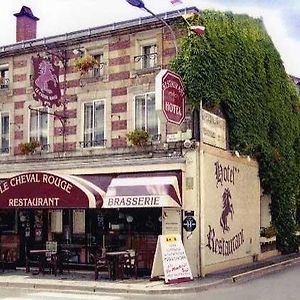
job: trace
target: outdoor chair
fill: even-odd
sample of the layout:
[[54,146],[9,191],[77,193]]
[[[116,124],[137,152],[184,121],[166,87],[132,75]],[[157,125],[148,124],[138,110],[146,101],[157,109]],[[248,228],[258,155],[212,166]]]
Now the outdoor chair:
[[107,273],[108,277],[111,278],[111,267],[109,262],[106,258],[102,253],[97,253],[93,255],[92,256],[92,257],[94,261],[94,278],[96,281],[99,277],[99,273],[103,272]]
[[129,277],[133,277],[137,278],[137,258],[136,251],[132,249],[130,249],[129,251],[128,249],[128,254],[124,255],[123,264],[123,274],[128,276]]

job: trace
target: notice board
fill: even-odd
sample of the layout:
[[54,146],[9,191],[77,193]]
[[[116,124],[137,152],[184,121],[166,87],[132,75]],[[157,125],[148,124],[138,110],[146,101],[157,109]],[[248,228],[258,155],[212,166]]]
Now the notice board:
[[164,277],[166,283],[176,283],[194,280],[191,271],[183,245],[180,235],[173,234],[175,235],[160,235],[158,239],[152,269],[151,276],[151,280],[155,280],[161,278],[159,277]]

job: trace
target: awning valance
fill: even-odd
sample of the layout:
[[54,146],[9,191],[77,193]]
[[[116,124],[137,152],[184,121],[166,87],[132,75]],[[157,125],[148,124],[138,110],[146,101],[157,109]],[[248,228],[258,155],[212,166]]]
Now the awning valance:
[[103,208],[120,208],[143,207],[179,207],[182,205],[181,200],[177,177],[175,176],[154,176],[150,177],[119,177],[112,179],[107,191],[105,198],[104,196]]
[[41,209],[46,208],[100,208],[103,203],[104,191],[90,182],[81,178],[75,176],[58,174],[50,172],[31,172],[27,173],[23,173],[3,181],[0,185],[0,208],[37,208]]

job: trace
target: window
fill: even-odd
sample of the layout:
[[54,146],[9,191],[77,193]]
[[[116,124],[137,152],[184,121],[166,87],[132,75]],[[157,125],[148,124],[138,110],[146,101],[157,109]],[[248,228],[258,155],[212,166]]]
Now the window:
[[30,113],[30,141],[35,140],[39,142],[42,148],[42,149],[48,146],[48,122],[49,116],[47,112],[47,108],[41,108],[43,109],[35,110],[31,110]]
[[0,89],[7,89],[9,86],[9,72],[8,65],[0,65]]
[[104,74],[104,64],[103,53],[95,55],[94,56],[95,59],[98,63],[98,65],[93,68],[93,76],[96,77],[102,77]]
[[155,45],[148,45],[142,47],[142,68],[152,68],[156,66],[157,64],[157,46]]
[[0,123],[1,129],[1,138],[0,153],[3,154],[9,153],[9,146],[10,148],[9,141],[9,114],[7,113],[2,112],[1,115]]
[[83,142],[83,147],[87,147],[104,146],[105,137],[104,136],[104,129],[105,105],[104,100],[99,100],[91,102],[84,104],[84,119]]
[[157,136],[158,134],[158,117],[155,108],[155,93],[148,93],[144,94],[135,96],[135,129],[139,129],[147,131],[153,136]]

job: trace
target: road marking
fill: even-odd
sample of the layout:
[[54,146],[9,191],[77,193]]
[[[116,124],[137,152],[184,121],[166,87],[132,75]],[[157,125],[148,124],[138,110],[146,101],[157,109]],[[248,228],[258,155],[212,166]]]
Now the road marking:
[[[85,300],[122,300],[123,298],[116,296],[97,295],[81,294],[58,292],[36,292],[29,295],[32,296],[39,297],[39,299],[43,299],[43,297],[55,298],[74,299],[83,299],[83,295]],[[30,300],[32,299],[27,299],[26,297],[26,300]],[[16,298],[12,298],[11,300],[15,299]]]

